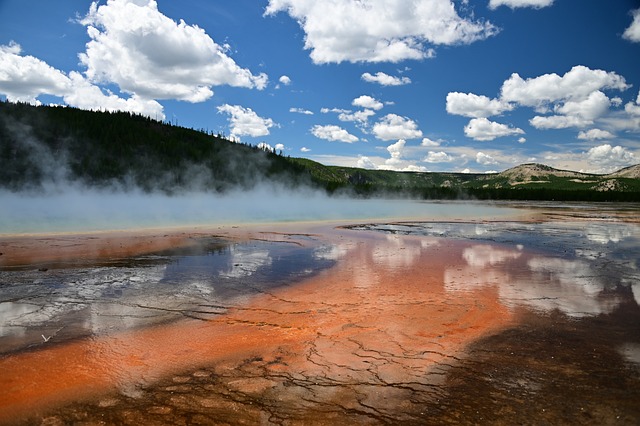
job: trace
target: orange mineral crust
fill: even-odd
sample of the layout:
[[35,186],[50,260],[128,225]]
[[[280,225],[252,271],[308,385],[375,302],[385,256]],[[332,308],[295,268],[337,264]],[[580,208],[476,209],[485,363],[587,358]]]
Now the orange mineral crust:
[[115,392],[137,399],[147,390],[171,375],[197,371],[203,368],[241,371],[250,359],[263,362],[258,372],[223,385],[262,398],[275,397],[294,411],[336,403],[345,409],[374,405],[400,410],[413,409],[406,393],[441,385],[444,373],[463,355],[465,347],[479,338],[513,323],[513,313],[500,304],[494,287],[477,286],[466,292],[447,292],[445,286],[447,271],[462,269],[464,262],[461,252],[469,243],[438,239],[375,235],[363,232],[335,231],[325,250],[319,251],[319,256],[337,261],[335,266],[301,282],[263,292],[207,321],[188,320],[74,341],[40,350],[6,356],[0,360],[0,422],[13,422],[74,402],[94,400]]

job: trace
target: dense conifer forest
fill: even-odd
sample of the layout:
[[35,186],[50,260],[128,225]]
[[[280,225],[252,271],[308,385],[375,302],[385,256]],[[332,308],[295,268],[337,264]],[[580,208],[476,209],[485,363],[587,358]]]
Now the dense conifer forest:
[[609,175],[594,175],[558,170],[536,164],[522,165],[501,173],[487,174],[397,172],[326,166],[308,159],[288,157],[269,149],[233,141],[220,134],[186,128],[124,112],[95,112],[66,107],[36,106],[0,101],[0,188],[12,191],[45,191],[71,184],[89,188],[109,188],[126,191],[134,188],[171,194],[187,191],[203,191],[215,193],[250,189],[260,185],[275,185],[286,188],[309,187],[335,193],[361,197],[377,196],[428,199],[501,199],[524,200],[616,201],[640,201],[640,166],[634,166]]

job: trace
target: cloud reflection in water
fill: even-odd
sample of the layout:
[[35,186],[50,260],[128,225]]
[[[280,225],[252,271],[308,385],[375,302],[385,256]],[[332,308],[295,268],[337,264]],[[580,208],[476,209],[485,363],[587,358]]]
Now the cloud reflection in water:
[[630,288],[636,302],[640,306],[640,270],[636,253],[640,243],[640,226],[627,223],[593,223],[586,226],[581,223],[526,223],[504,222],[480,224],[444,222],[440,223],[407,223],[395,225],[373,225],[366,228],[401,235],[415,235],[427,237],[443,237],[479,242],[461,251],[465,265],[447,268],[444,275],[444,288],[451,292],[468,292],[491,286],[495,287],[502,301],[509,306],[527,306],[536,310],[547,312],[558,310],[571,317],[580,317],[611,313],[626,297],[618,292],[619,288]]

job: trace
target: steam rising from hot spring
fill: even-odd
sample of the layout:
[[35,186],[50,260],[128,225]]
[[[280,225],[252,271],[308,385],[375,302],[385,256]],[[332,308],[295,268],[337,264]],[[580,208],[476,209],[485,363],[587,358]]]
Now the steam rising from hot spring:
[[463,210],[468,217],[487,215],[505,215],[510,209],[477,204],[471,209],[466,202],[464,210],[459,203],[434,203],[406,200],[363,199],[329,196],[322,192],[310,189],[294,189],[268,185],[263,185],[248,191],[239,191],[223,195],[203,192],[189,192],[171,196],[160,193],[146,193],[140,190],[119,191],[70,188],[48,194],[0,191],[0,233],[31,233],[85,231],[204,225],[235,225],[256,223],[337,220],[394,219],[426,219],[460,217]]
[[158,193],[97,191],[82,189],[72,189],[47,195],[4,192],[0,194],[0,233],[16,233],[119,229],[189,225],[239,224],[257,222],[319,220],[365,216],[373,204],[362,201],[332,198],[315,191],[287,191],[263,187],[246,192],[241,192],[225,195],[197,192],[171,196]]

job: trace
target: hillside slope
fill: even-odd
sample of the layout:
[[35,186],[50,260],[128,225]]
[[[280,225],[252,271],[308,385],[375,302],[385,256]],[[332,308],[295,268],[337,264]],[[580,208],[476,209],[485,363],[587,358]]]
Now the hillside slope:
[[281,182],[291,185],[309,183],[308,173],[304,168],[277,155],[254,147],[229,141],[221,136],[170,125],[127,113],[91,112],[72,108],[54,107],[35,107],[23,104],[0,103],[0,186],[12,190],[39,189],[72,184],[80,184],[87,187],[110,187],[123,190],[138,188],[148,191],[160,191],[170,193],[182,191],[203,191],[224,192],[235,188],[246,189],[261,184]]
[[35,190],[46,191],[71,185],[122,190],[137,189],[175,193],[190,191],[222,192],[249,189],[261,185],[280,185],[287,188],[307,187],[359,196],[411,197],[422,199],[479,199],[640,201],[640,165],[629,167],[608,175],[595,175],[556,169],[540,164],[524,164],[499,173],[487,174],[398,172],[322,165],[309,159],[287,157],[249,145],[233,142],[220,135],[180,127],[127,113],[94,112],[62,107],[35,107],[30,105],[0,102],[0,188],[15,191]]

